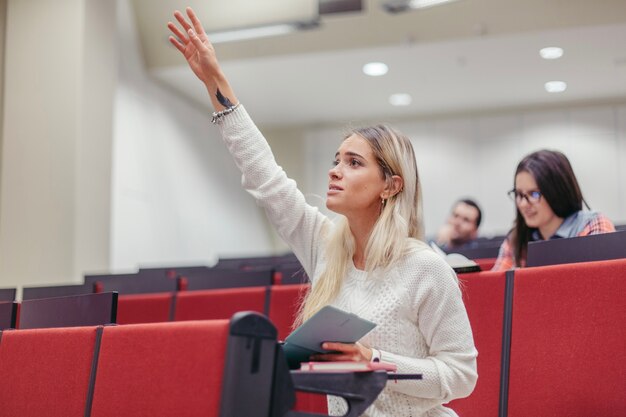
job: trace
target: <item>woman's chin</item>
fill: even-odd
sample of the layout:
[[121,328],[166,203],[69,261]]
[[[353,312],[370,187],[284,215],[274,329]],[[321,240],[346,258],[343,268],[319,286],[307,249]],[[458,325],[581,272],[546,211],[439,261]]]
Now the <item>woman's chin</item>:
[[331,211],[336,213],[341,214],[341,212],[339,206],[335,203],[327,199],[326,204],[326,208]]
[[528,228],[538,228],[539,224],[534,218],[529,218],[531,219],[525,219],[525,222]]

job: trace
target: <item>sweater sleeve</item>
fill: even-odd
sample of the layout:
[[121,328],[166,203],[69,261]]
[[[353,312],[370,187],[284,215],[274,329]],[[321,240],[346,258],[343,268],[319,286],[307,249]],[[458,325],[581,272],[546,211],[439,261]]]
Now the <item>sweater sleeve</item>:
[[423,358],[416,358],[384,351],[381,352],[381,360],[397,364],[398,373],[417,373],[423,375],[423,379],[418,381],[401,381],[389,384],[390,389],[408,395],[428,399],[432,399],[445,403],[457,398],[467,397],[473,391],[478,377],[476,358],[478,353],[475,348],[470,324],[455,274],[443,261],[432,254],[423,269],[418,272],[417,284],[420,288],[413,303],[413,308],[418,314],[418,331],[424,338],[427,348],[427,356]]
[[295,181],[288,178],[283,169],[277,164],[266,140],[251,119],[243,106],[239,106],[236,110],[220,121],[219,126],[225,143],[242,175],[242,185],[265,211],[269,219],[281,237],[292,249],[309,276],[313,277],[313,268],[317,261],[318,253],[318,238],[328,226],[329,221],[318,209],[307,204],[303,195],[298,189]]

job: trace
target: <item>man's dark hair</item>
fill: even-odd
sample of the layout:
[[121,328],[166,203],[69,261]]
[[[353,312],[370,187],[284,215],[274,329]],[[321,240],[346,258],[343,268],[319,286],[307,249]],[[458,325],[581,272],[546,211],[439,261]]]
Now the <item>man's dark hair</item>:
[[478,215],[476,219],[476,227],[477,229],[480,225],[482,220],[482,213],[481,209],[477,203],[473,200],[468,198],[464,199],[462,199],[458,200],[455,204],[455,206],[460,203],[464,203],[465,204],[473,207],[477,209]]

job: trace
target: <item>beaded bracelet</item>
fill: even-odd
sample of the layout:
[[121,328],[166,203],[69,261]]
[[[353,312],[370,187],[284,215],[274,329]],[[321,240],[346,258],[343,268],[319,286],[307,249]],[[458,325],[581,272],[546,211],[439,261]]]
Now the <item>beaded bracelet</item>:
[[221,118],[231,113],[235,110],[237,109],[240,104],[241,103],[237,103],[236,105],[226,108],[224,110],[217,112],[213,112],[212,114],[212,118],[211,123],[215,124],[221,120]]

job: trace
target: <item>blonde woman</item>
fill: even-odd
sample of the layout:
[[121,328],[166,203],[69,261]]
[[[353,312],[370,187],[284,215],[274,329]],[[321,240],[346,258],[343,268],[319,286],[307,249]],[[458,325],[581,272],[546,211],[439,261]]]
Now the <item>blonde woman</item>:
[[[221,130],[224,141],[243,176],[243,185],[265,209],[270,220],[301,262],[312,282],[312,288],[303,305],[299,320],[305,320],[325,305],[332,305],[378,323],[376,328],[357,344],[324,343],[324,348],[337,352],[319,356],[318,360],[386,361],[396,364],[400,373],[423,373],[423,380],[391,382],[364,415],[389,417],[456,416],[454,412],[441,405],[453,399],[470,395],[476,383],[476,353],[470,326],[455,274],[447,264],[423,243],[420,184],[412,145],[406,137],[383,125],[354,130],[346,137],[332,160],[326,206],[342,218],[336,225],[306,202],[296,185],[277,164],[266,141],[236,97],[220,67],[213,49],[197,16],[188,8],[186,17],[177,11],[173,14],[183,30],[170,21],[171,42],[185,57],[193,71],[205,85],[215,109],[214,120]],[[331,397],[328,402],[330,415],[343,415],[342,401]]]

